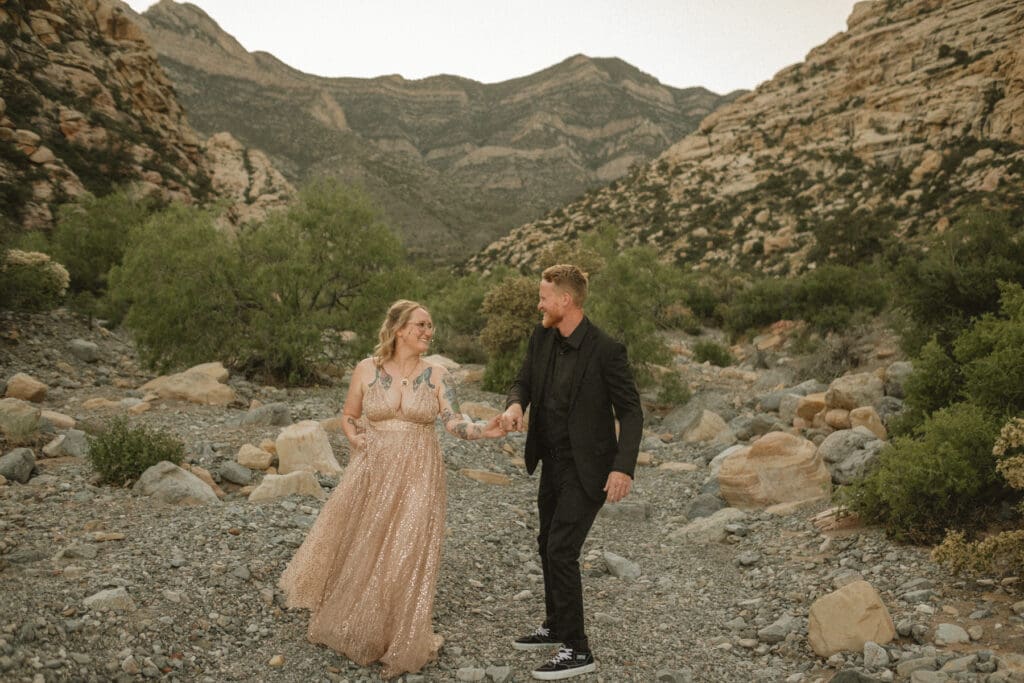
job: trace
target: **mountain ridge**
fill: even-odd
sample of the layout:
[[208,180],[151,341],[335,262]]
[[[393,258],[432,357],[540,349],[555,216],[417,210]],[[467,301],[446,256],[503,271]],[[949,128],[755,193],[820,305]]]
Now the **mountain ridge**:
[[265,150],[277,166],[296,183],[327,173],[364,187],[415,254],[455,261],[519,224],[625,173],[630,166],[655,157],[699,122],[707,113],[739,95],[719,96],[704,88],[678,89],[662,85],[655,78],[617,58],[593,58],[577,54],[535,73],[489,85],[465,77],[441,74],[411,81],[395,74],[371,78],[321,77],[297,72],[272,55],[246,51],[198,7],[164,0],[138,15],[197,130],[227,130],[247,144]]

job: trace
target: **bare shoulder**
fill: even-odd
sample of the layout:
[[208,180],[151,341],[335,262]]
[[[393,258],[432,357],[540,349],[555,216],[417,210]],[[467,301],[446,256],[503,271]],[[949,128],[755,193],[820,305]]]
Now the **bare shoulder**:
[[359,361],[353,370],[352,376],[353,380],[358,380],[364,383],[369,383],[375,375],[377,368],[374,358],[369,357]]
[[427,362],[427,369],[429,372],[429,376],[432,382],[436,384],[443,383],[449,380],[449,372],[446,368],[439,364]]

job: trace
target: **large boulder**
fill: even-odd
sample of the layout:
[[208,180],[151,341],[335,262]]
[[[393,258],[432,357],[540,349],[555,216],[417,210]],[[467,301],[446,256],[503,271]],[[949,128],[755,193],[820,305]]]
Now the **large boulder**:
[[834,592],[821,597],[812,604],[809,614],[808,637],[812,649],[823,659],[841,652],[860,652],[868,640],[882,645],[894,640],[896,633],[891,616],[875,589],[865,581],[855,581]]
[[683,434],[683,442],[688,443],[695,443],[708,442],[725,445],[736,442],[736,437],[729,429],[728,425],[722,417],[712,411],[704,410],[697,420],[688,427]]
[[862,476],[870,463],[876,459],[884,444],[874,433],[863,427],[837,431],[827,436],[818,448],[818,454],[830,472],[835,483],[844,485],[850,484]]
[[280,402],[276,402],[252,408],[238,420],[240,425],[261,425],[286,426],[292,423],[292,418],[290,408],[287,403]]
[[239,450],[236,456],[236,461],[241,465],[253,470],[265,470],[273,465],[276,456],[273,454],[251,444],[245,444]]
[[69,344],[68,348],[72,355],[83,362],[90,363],[96,362],[100,356],[98,344],[82,339],[74,339]]
[[19,442],[32,436],[40,428],[42,411],[38,407],[20,399],[12,398],[0,399],[0,429],[8,440],[15,442]]
[[24,373],[16,373],[7,380],[5,395],[6,398],[17,399],[36,403],[41,402],[45,399],[48,389],[47,385]]
[[872,406],[885,395],[883,380],[874,373],[855,373],[840,377],[834,380],[825,394],[825,398],[828,409],[837,408],[849,410],[863,406]]
[[905,384],[913,370],[913,366],[911,362],[907,361],[899,361],[893,363],[886,368],[885,374],[884,385],[885,395],[901,399],[905,398]]
[[850,411],[850,426],[853,428],[862,427],[868,429],[880,439],[887,439],[888,435],[887,430],[875,408],[871,406],[863,406]]
[[234,390],[224,384],[228,377],[228,373],[221,363],[208,363],[193,367],[181,373],[159,377],[143,385],[140,389],[156,393],[160,398],[182,400],[209,405],[226,405],[232,403],[236,398]]
[[135,492],[162,502],[175,505],[200,505],[220,502],[214,490],[197,476],[168,461],[163,461],[147,469],[132,488]]
[[821,459],[813,442],[784,432],[773,432],[763,436],[745,449],[723,460],[718,475],[721,495],[731,505],[738,508],[765,507],[779,503],[827,498],[831,492],[831,476]]
[[326,432],[319,422],[311,420],[304,420],[282,430],[276,441],[276,450],[279,462],[278,470],[281,475],[299,471],[318,472],[332,476],[340,476],[342,469],[335,457]]

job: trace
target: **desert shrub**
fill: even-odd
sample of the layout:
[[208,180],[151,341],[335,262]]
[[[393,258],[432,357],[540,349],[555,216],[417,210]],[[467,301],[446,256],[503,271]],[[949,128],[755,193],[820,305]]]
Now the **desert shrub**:
[[724,367],[734,364],[734,359],[729,349],[713,341],[706,340],[698,342],[694,347],[693,352],[694,360],[699,363],[709,362],[713,365],[720,367]]
[[939,343],[933,339],[924,346],[913,362],[913,370],[904,383],[905,399],[903,412],[892,424],[893,432],[899,434],[909,434],[924,421],[928,415],[952,403],[959,396],[963,381],[961,368]]
[[[970,542],[963,531],[951,531],[932,554],[934,559],[944,564],[954,572],[975,575],[994,575],[1019,574],[1024,571],[1024,529],[999,532],[976,542]],[[999,459],[997,470],[1012,488],[1018,491],[1024,491],[1024,419],[1014,418],[1003,426],[993,448],[993,454]]]
[[850,265],[868,261],[884,250],[886,242],[896,234],[897,228],[895,221],[863,209],[842,213],[818,224],[812,230],[815,241],[808,255],[809,259],[820,263],[835,262]]
[[3,258],[0,264],[0,309],[31,311],[49,310],[60,304],[64,297],[69,283],[68,271],[60,264],[51,260],[46,253],[10,249],[2,252]]
[[882,279],[877,270],[870,266],[854,267],[838,265],[827,265],[790,279],[770,278],[755,280],[745,289],[739,292],[722,307],[723,326],[735,336],[784,319],[804,320],[819,332],[842,331],[854,324],[864,315],[877,314],[886,306],[887,292]]
[[[317,362],[347,360],[368,353],[387,303],[397,297],[398,286],[408,275],[401,262],[402,248],[363,196],[328,180],[305,188],[288,210],[272,215],[263,223],[247,227],[235,241],[216,230],[210,213],[177,205],[154,215],[133,234],[122,264],[111,272],[111,297],[126,306],[125,325],[132,330],[144,360],[159,369],[219,359],[236,368],[273,381],[304,382],[314,377]],[[340,331],[356,331],[357,343],[345,344]]]
[[[74,294],[88,293],[95,299],[105,294],[110,269],[121,262],[131,232],[143,224],[153,209],[151,202],[132,198],[127,191],[121,190],[101,198],[88,195],[76,204],[64,205],[59,211],[56,224],[50,237],[51,251],[54,257],[66,266],[70,274],[70,291]],[[79,296],[79,301],[89,300]]]
[[429,284],[422,296],[422,301],[430,309],[435,325],[434,347],[437,352],[445,354],[460,362],[486,363],[487,354],[480,342],[480,333],[485,326],[487,319],[482,310],[484,299],[489,289],[505,277],[507,273],[495,274],[485,277],[474,274],[453,278],[449,270],[445,269],[432,274],[428,279]]
[[689,388],[682,380],[678,373],[674,372],[666,372],[659,379],[659,388],[657,396],[658,403],[663,405],[680,406],[687,404],[692,396],[692,393]]
[[120,486],[138,479],[145,470],[163,460],[179,464],[184,456],[184,445],[171,435],[142,426],[133,427],[123,418],[114,418],[98,436],[90,437],[88,458],[92,466],[104,483]]
[[993,445],[999,429],[998,421],[979,407],[966,403],[958,403],[931,414],[912,436],[898,436],[881,452],[875,467],[861,480],[840,492],[840,499],[869,522],[883,525],[888,534],[900,540],[923,543],[938,541],[946,529],[977,527],[998,504],[1007,499],[1009,493],[1004,480],[997,474]]
[[536,306],[538,297],[538,278],[510,275],[502,280],[485,294],[481,310],[486,322],[480,334],[480,342],[489,357],[483,382],[484,390],[503,392],[509,388],[522,361],[528,339],[538,321]]
[[963,393],[967,400],[991,412],[1016,414],[1024,412],[1024,288],[1014,283],[999,283],[1001,295],[998,313],[986,314],[972,324],[954,343],[954,355],[961,366],[964,380]]
[[857,368],[863,363],[863,359],[857,348],[857,339],[863,328],[855,326],[845,332],[829,332],[822,338],[817,332],[804,330],[795,340],[793,351],[799,354],[804,354],[805,358],[797,363],[797,377],[802,380],[813,379],[827,383]]
[[933,337],[947,349],[972,319],[998,310],[1000,292],[997,281],[1024,284],[1024,226],[1021,214],[976,207],[961,210],[949,230],[935,238],[920,252],[900,255],[893,269],[895,305],[906,313],[906,322],[901,332],[903,347],[914,355]]

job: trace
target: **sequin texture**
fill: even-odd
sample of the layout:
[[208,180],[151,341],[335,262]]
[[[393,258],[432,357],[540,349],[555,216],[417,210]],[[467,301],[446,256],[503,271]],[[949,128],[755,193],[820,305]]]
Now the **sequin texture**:
[[311,609],[308,640],[329,646],[363,667],[378,660],[383,664],[382,677],[389,678],[418,670],[436,658],[441,639],[433,634],[431,619],[443,540],[446,499],[445,471],[434,424],[440,409],[434,386],[425,381],[403,392],[402,404],[397,410],[389,404],[387,391],[375,382],[364,391],[363,414],[367,424],[365,448],[353,455],[341,481],[325,504],[311,530],[278,581],[289,606]]

